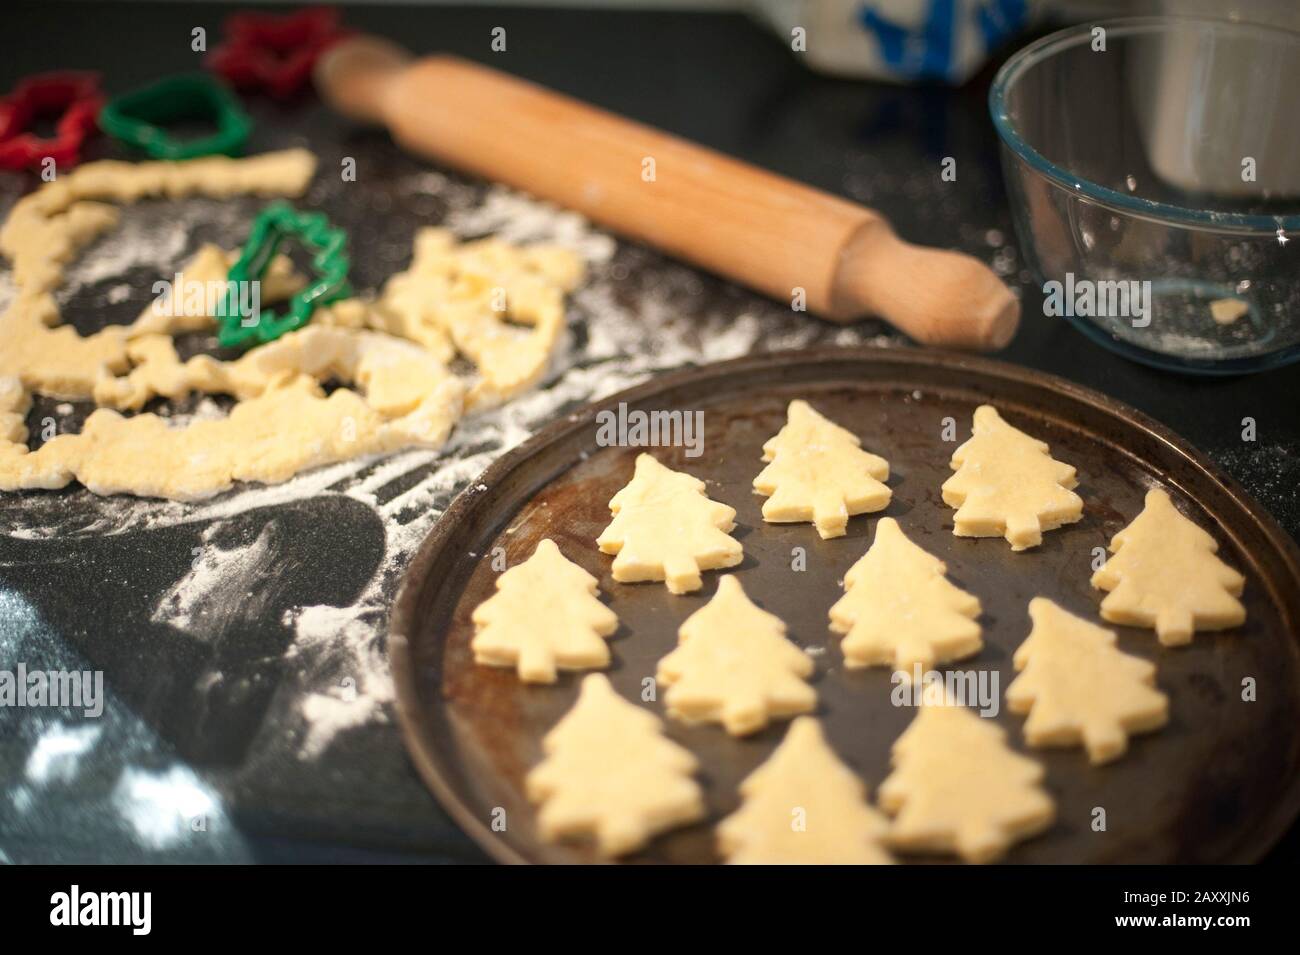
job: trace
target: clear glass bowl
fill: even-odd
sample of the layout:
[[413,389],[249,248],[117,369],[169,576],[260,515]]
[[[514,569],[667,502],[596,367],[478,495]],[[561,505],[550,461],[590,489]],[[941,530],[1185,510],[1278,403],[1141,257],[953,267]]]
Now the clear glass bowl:
[[1001,138],[1003,165],[1020,243],[1047,295],[1046,314],[1062,314],[1095,339],[1134,359],[1157,366],[1212,374],[1259,370],[1300,359],[1300,34],[1242,23],[1173,17],[1150,17],[1078,25],[1036,41],[1014,55],[997,74],[989,97],[992,116]]

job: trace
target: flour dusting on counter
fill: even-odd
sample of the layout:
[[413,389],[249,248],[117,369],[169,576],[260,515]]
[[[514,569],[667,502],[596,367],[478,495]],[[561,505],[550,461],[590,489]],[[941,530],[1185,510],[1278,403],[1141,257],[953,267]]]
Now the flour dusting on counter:
[[248,544],[224,550],[210,542],[220,523],[210,525],[203,534],[203,544],[197,548],[190,571],[162,596],[152,615],[153,622],[168,624],[181,630],[202,635],[208,618],[222,614],[231,606],[243,604],[255,594],[261,580],[274,570],[270,560],[274,523],[268,523],[255,540]]
[[182,766],[173,766],[163,771],[153,772],[132,768],[124,771],[114,792],[114,800],[137,840],[147,847],[156,850],[171,849],[186,840],[201,826],[200,832],[214,833],[224,827],[226,823],[218,796],[191,770]]
[[33,786],[43,786],[52,782],[66,782],[76,777],[78,761],[91,750],[101,735],[102,726],[96,724],[69,726],[62,723],[54,723],[39,737],[29,756],[26,768],[26,778]]

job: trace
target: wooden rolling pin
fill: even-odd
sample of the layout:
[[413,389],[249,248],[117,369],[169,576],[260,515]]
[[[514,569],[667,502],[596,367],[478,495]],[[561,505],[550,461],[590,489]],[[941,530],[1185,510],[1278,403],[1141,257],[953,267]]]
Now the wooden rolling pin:
[[879,213],[497,71],[452,56],[436,55],[416,60],[398,46],[372,37],[356,37],[337,44],[318,62],[315,80],[325,100],[352,118],[386,124],[397,142],[415,152],[575,210],[598,223],[791,305],[802,288],[808,310],[840,322],[875,314],[922,343],[980,350],[1000,348],[1010,340],[1018,323],[1019,303],[990,269],[968,255],[912,245],[899,239]]

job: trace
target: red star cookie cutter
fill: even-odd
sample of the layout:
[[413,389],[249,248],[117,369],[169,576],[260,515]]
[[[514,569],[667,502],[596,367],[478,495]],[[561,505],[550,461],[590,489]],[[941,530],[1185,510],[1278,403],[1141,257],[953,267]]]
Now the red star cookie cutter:
[[241,13],[230,16],[225,23],[225,42],[211,52],[206,65],[221,75],[237,89],[243,91],[264,90],[278,98],[286,98],[301,90],[308,80],[317,59],[324,50],[352,32],[340,25],[339,11],[328,7],[310,7],[288,15],[257,13]]
[[[28,76],[19,82],[9,95],[0,100],[0,168],[13,170],[38,169],[46,158],[53,159],[56,165],[66,167],[76,164],[83,141],[97,130],[96,117],[104,102],[98,73],[84,71],[57,71]],[[36,117],[60,112],[54,136],[49,138],[39,137],[29,130]]]

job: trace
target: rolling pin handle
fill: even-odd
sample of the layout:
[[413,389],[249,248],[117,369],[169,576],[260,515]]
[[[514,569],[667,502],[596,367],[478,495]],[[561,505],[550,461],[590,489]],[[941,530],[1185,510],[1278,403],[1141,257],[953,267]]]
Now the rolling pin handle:
[[354,120],[378,124],[386,122],[386,96],[397,78],[412,62],[412,55],[405,49],[384,39],[371,36],[358,36],[331,46],[318,60],[313,72],[314,83],[322,98],[336,110]]
[[989,267],[968,254],[914,245],[899,238],[883,218],[866,223],[849,241],[841,255],[834,282],[834,318],[845,320],[870,315],[883,318],[921,344],[985,351],[1001,349],[1009,343],[1017,330],[1021,303]]

